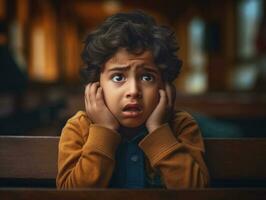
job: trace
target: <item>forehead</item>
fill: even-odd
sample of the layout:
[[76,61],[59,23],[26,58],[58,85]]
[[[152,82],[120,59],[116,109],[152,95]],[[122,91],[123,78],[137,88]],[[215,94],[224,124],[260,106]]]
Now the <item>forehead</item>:
[[122,50],[122,48],[118,50],[114,56],[109,59],[105,64],[105,69],[106,67],[108,68],[114,66],[129,66],[133,64],[140,65],[146,65],[153,68],[153,67],[156,68],[154,61],[154,58],[151,52],[147,50],[142,52],[141,54],[136,54],[128,52],[127,50],[123,48]]

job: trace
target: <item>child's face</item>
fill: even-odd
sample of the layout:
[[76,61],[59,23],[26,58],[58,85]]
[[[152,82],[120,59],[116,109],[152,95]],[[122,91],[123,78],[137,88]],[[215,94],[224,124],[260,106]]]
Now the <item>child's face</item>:
[[121,48],[114,56],[105,63],[103,70],[100,76],[100,85],[103,89],[104,96],[106,105],[122,126],[132,128],[137,127],[145,123],[145,122],[157,105],[159,100],[159,89],[162,88],[162,79],[159,71],[154,62],[153,56],[149,50],[139,55],[132,54]]

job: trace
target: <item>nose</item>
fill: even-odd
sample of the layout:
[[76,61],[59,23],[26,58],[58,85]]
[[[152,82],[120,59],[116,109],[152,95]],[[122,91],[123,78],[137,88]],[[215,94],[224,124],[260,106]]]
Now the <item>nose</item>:
[[126,95],[127,98],[133,98],[135,99],[142,98],[141,86],[140,85],[137,80],[133,79],[129,81],[128,80],[128,85]]

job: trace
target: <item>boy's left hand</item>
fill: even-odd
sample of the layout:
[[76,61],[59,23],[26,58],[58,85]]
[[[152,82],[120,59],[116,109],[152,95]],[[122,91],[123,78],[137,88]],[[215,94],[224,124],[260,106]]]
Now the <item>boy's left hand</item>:
[[146,126],[150,134],[152,132],[168,121],[171,116],[172,112],[173,107],[174,109],[175,103],[175,89],[173,85],[167,84],[166,83],[165,89],[161,89],[159,90],[160,98],[159,102],[154,110],[149,117],[146,122]]

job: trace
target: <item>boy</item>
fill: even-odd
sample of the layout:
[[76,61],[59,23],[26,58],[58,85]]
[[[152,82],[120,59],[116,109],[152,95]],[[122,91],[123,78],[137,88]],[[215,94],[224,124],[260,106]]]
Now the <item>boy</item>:
[[208,172],[202,156],[204,149],[202,138],[196,122],[186,112],[173,112],[175,94],[175,90],[171,83],[177,76],[181,67],[181,61],[175,56],[178,49],[174,35],[171,31],[164,27],[157,25],[154,19],[140,11],[128,13],[119,13],[110,17],[95,31],[88,35],[83,52],[83,59],[86,66],[84,75],[88,83],[85,90],[85,102],[86,112],[80,111],[73,117],[69,119],[62,132],[59,145],[59,153],[57,183],[57,188],[75,188],[79,187],[90,188],[134,188],[165,187],[169,189],[174,189],[192,187],[205,187],[208,183]]

